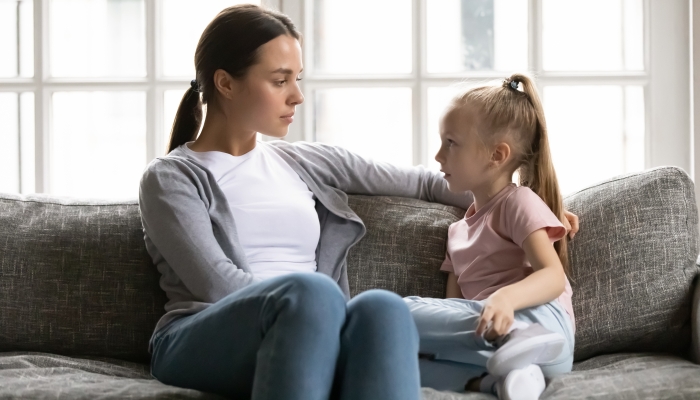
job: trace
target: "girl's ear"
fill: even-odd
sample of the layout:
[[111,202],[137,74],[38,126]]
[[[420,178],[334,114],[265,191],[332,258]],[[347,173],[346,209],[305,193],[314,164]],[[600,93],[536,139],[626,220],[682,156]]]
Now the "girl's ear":
[[494,148],[491,154],[491,161],[495,167],[499,167],[506,164],[510,160],[511,152],[510,146],[504,142],[499,142]]

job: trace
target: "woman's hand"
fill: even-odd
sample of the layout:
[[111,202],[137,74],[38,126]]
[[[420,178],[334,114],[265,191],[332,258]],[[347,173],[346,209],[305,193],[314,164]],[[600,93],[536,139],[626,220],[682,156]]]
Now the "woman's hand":
[[488,340],[491,341],[498,337],[507,333],[514,320],[514,308],[506,295],[498,291],[496,291],[486,300],[480,316],[478,322],[476,333],[483,336]]
[[564,213],[565,218],[563,223],[569,235],[570,239],[573,239],[575,235],[579,230],[579,221],[578,216],[569,212],[565,210]]

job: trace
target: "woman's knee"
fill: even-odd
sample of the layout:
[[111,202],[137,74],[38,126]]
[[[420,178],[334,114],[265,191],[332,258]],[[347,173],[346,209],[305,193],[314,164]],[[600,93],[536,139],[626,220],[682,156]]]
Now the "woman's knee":
[[394,326],[398,329],[408,329],[417,336],[416,327],[408,307],[404,300],[396,294],[389,291],[377,289],[373,289],[362,293],[353,298],[348,305],[348,316],[360,319],[366,323],[376,322],[381,326],[388,329],[390,326]]
[[338,319],[340,324],[344,320],[346,312],[346,306],[345,297],[336,282],[327,276],[319,273],[298,273],[288,275],[283,286],[283,290],[277,301],[280,305],[284,306],[289,310],[297,314],[309,314],[314,316],[321,321],[331,322],[334,319]]

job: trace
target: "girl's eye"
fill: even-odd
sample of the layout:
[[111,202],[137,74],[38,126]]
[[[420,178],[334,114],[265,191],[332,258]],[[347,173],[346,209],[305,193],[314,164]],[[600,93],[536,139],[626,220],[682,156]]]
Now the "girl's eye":
[[275,83],[279,86],[281,86],[287,81],[285,80],[280,80],[282,81],[278,81]]
[[295,80],[297,81],[301,81],[303,78],[300,77]]
[[447,139],[447,146],[450,147],[455,143],[450,139]]

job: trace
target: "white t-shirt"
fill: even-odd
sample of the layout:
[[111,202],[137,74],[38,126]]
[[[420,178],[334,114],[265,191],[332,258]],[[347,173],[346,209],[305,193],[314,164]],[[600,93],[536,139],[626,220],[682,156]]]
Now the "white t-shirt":
[[315,272],[317,268],[316,261],[316,250],[320,235],[320,225],[315,206],[314,195],[293,169],[264,142],[258,141],[254,149],[241,156],[234,156],[220,151],[194,152],[189,147],[190,142],[181,146],[184,152],[198,161],[212,173],[225,195],[234,218],[240,243],[248,260],[252,273],[262,279],[272,278],[294,272]]

